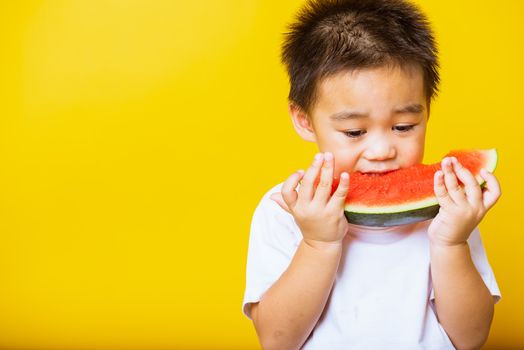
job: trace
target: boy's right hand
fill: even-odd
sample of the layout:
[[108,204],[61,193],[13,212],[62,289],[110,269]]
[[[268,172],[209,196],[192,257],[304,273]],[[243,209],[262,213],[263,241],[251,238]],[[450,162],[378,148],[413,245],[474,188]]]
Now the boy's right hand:
[[[325,156],[321,153],[317,154],[313,163],[304,174],[303,171],[298,171],[293,174],[284,182],[281,192],[272,194],[270,198],[279,204],[283,209],[292,214],[302,233],[305,243],[317,248],[324,248],[328,246],[341,244],[349,226],[344,213],[344,206],[349,187],[349,175],[345,172],[341,174],[339,183],[335,192],[331,195],[332,190],[334,161],[332,153],[326,151]],[[314,186],[319,172],[321,172],[319,182],[315,190]],[[302,178],[298,193],[295,189]]]

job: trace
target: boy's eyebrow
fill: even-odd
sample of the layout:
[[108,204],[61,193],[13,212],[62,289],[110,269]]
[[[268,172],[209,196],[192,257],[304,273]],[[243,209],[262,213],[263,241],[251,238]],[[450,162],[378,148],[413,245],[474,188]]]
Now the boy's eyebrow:
[[405,106],[395,110],[395,113],[421,113],[424,109],[424,108],[421,104],[415,103],[413,104],[409,104]]
[[[368,115],[357,112],[351,111],[342,111],[334,114],[329,117],[330,120],[335,121],[340,121],[352,119],[364,118]],[[414,104],[409,104],[397,109],[393,112],[396,114],[403,113],[420,113],[425,109],[422,105],[418,103],[412,103]]]

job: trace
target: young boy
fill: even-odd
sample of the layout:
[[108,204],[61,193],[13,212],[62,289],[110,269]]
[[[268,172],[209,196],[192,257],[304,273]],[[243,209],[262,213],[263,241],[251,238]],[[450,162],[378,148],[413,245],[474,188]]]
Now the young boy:
[[[439,78],[436,46],[427,19],[418,8],[405,0],[311,0],[304,7],[286,37],[283,47],[282,58],[290,76],[289,110],[295,130],[305,141],[316,142],[320,152],[306,172],[298,171],[266,193],[256,209],[252,220],[247,265],[247,281],[242,310],[253,322],[261,344],[266,349],[478,349],[484,344],[488,336],[495,304],[500,298],[500,292],[483,247],[477,225],[500,196],[500,188],[493,174],[482,171],[487,186],[482,190],[471,174],[454,159],[446,158],[434,178],[434,190],[441,208],[434,220],[387,228],[367,227],[349,224],[344,215],[344,201],[350,185],[349,172],[380,173],[421,163],[431,99],[437,94]],[[341,179],[337,189],[331,194],[332,179]]]

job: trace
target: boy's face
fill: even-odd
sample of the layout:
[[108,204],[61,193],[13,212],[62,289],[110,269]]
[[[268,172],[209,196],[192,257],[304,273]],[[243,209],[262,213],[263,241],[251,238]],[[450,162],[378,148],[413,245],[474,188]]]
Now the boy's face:
[[419,67],[408,70],[397,68],[379,67],[350,72],[343,72],[324,79],[319,85],[317,102],[312,109],[309,122],[303,112],[290,104],[290,111],[295,129],[304,140],[317,143],[320,152],[332,152],[335,159],[335,178],[343,171],[353,172],[376,173],[407,167],[422,162],[424,149],[425,134],[428,116],[428,108],[423,86],[423,73]]

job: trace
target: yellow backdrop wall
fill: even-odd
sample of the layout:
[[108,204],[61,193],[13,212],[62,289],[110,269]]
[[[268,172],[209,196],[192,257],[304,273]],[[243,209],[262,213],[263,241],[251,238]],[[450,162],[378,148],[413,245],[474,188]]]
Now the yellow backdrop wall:
[[[113,349],[258,348],[255,330],[241,312],[249,226],[253,211],[263,193],[295,171],[308,165],[316,149],[295,135],[286,109],[287,79],[278,58],[281,34],[303,1],[233,0],[170,1],[124,0],[4,1],[0,4],[1,85],[0,148],[0,349]],[[497,173],[504,194],[480,226],[485,246],[503,294],[486,349],[524,348],[523,322],[524,304],[524,282],[520,280],[524,259],[520,249],[524,236],[518,218],[518,199],[524,197],[518,174],[523,169],[524,149],[521,84],[524,80],[522,36],[524,3],[516,0],[484,0],[442,1],[418,0],[433,22],[441,53],[441,93],[431,110],[426,161],[436,161],[450,149],[497,147],[500,157]]]

